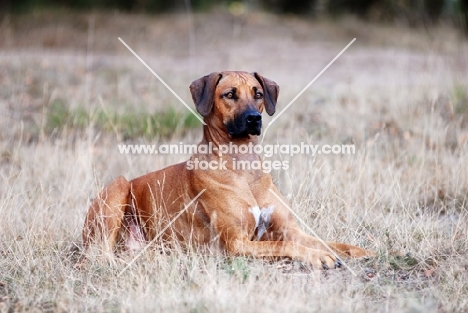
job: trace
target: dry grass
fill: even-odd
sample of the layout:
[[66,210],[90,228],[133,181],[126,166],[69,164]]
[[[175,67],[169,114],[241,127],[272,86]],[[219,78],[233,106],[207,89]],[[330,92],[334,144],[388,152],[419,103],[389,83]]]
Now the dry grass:
[[[258,14],[239,19],[222,14],[194,16],[191,22],[186,16],[138,16],[105,15],[61,17],[47,14],[5,18],[1,25],[0,68],[0,230],[0,312],[165,311],[192,312],[455,312],[468,311],[468,169],[468,48],[449,27],[423,31],[362,24],[353,20],[308,22]],[[282,89],[279,105],[280,109],[320,71],[354,36],[358,41],[280,118],[266,138],[267,143],[356,143],[355,156],[292,156],[289,170],[272,174],[297,213],[323,238],[353,243],[380,252],[376,259],[348,261],[357,276],[344,269],[315,273],[300,263],[233,258],[174,250],[161,254],[159,250],[146,252],[121,278],[116,277],[131,256],[95,260],[84,271],[73,270],[82,224],[90,200],[102,186],[121,173],[129,178],[184,160],[187,156],[131,156],[118,154],[117,144],[122,137],[120,128],[101,129],[93,121],[77,130],[72,122],[50,134],[46,128],[50,109],[55,100],[65,101],[71,110],[84,107],[91,112],[111,110],[123,115],[144,109],[151,114],[171,108],[185,110],[117,40],[120,35],[185,99],[190,99],[187,87],[192,80],[212,71],[230,69],[255,70],[278,82]],[[200,129],[153,139],[150,143],[173,142],[197,143],[201,135]],[[148,138],[132,138],[131,143],[148,142]],[[190,33],[195,35],[190,46]]]

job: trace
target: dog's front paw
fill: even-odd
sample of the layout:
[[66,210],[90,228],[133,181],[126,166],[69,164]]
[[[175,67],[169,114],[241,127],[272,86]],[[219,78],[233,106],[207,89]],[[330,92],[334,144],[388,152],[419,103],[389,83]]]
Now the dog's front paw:
[[338,268],[342,266],[342,263],[340,259],[335,257],[334,255],[326,251],[314,250],[314,254],[311,259],[309,263],[312,265],[315,270],[322,270],[320,269],[326,270]]
[[355,246],[341,243],[331,242],[327,242],[327,245],[331,248],[341,257],[349,257],[354,258],[371,257],[376,256],[378,255],[374,251],[368,250]]

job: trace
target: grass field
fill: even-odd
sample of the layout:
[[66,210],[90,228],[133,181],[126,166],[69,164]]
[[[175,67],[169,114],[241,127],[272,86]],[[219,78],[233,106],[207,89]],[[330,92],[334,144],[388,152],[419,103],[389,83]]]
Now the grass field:
[[[140,15],[39,13],[23,16],[5,16],[0,27],[0,312],[274,312],[468,312],[468,44],[449,26],[425,29],[369,24],[348,18],[332,21],[309,21],[256,13],[238,17],[222,12],[212,14],[151,16]],[[189,158],[183,155],[123,155],[118,152],[118,143],[197,143],[201,137],[201,126],[157,79],[117,40],[121,37],[186,101],[191,104],[188,86],[195,79],[213,71],[228,70],[257,71],[281,85],[278,112],[355,37],[356,42],[275,122],[265,137],[265,143],[356,144],[355,155],[281,156],[290,163],[289,170],[271,173],[295,210],[321,238],[355,244],[378,252],[378,258],[345,261],[355,274],[345,268],[327,271],[312,271],[306,265],[286,260],[273,261],[190,252],[149,250],[117,279],[117,275],[131,259],[131,255],[93,260],[83,271],[72,268],[79,256],[80,234],[87,208],[102,186],[121,174],[129,179]],[[264,116],[265,125],[272,118]]]

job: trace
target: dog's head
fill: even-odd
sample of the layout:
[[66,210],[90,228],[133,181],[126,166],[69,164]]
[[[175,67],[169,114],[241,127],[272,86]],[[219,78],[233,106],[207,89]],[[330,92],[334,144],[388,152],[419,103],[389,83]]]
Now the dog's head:
[[201,78],[193,82],[190,86],[191,94],[197,110],[205,119],[205,121],[221,126],[232,137],[247,137],[250,135],[260,135],[262,124],[261,112],[265,109],[270,116],[274,114],[279,91],[279,87],[275,82],[263,77],[257,73],[237,72],[223,72],[219,73],[215,72]]

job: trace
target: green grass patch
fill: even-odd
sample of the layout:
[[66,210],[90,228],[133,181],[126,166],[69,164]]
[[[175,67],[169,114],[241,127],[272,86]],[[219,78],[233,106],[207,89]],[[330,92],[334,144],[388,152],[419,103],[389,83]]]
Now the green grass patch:
[[462,118],[462,123],[464,123],[465,124],[468,120],[468,93],[465,86],[457,85],[454,88],[452,97],[454,102],[454,111],[457,116],[461,116]]
[[143,111],[136,111],[120,113],[107,109],[99,108],[94,110],[88,110],[83,107],[78,107],[71,109],[65,101],[58,99],[52,102],[48,108],[47,112],[45,130],[47,134],[63,130],[64,128],[83,129],[87,127],[92,126],[102,131],[116,133],[122,136],[124,140],[142,137],[146,138],[163,137],[169,137],[175,134],[179,135],[189,129],[196,128],[201,124],[195,116],[189,112],[180,112],[172,108],[162,112],[151,113]]
[[241,281],[240,282],[244,283],[249,276],[250,272],[250,268],[248,259],[243,257],[234,257],[236,258],[229,259],[222,267],[229,275],[237,278]]

